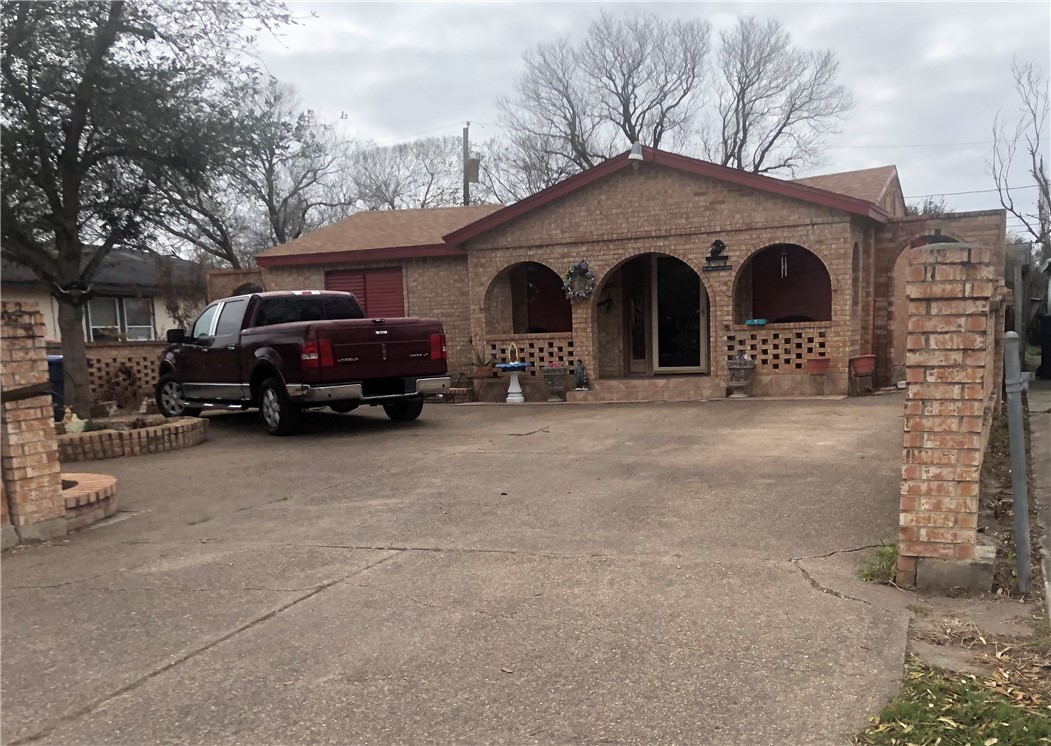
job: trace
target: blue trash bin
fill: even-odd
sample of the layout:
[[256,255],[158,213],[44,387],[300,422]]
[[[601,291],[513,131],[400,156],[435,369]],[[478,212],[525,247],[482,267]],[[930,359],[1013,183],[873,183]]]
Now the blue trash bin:
[[47,358],[52,399],[54,420],[58,422],[62,421],[64,416],[64,380],[63,359],[63,355],[48,355]]

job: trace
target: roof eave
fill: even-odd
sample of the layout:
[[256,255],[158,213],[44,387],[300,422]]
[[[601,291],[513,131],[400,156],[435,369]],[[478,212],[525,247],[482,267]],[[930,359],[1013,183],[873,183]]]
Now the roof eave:
[[[745,186],[861,216],[883,223],[888,222],[890,215],[874,203],[821,189],[779,180],[766,176],[701,161],[643,146],[643,160],[684,172]],[[624,168],[631,163],[627,151],[577,175],[484,217],[444,236],[447,245],[457,246],[489,230],[540,207]]]
[[322,265],[339,264],[362,261],[373,261],[464,256],[466,255],[461,249],[444,244],[421,245],[332,252],[320,252],[266,256],[260,255],[255,258],[259,266],[267,269],[277,267],[308,265]]

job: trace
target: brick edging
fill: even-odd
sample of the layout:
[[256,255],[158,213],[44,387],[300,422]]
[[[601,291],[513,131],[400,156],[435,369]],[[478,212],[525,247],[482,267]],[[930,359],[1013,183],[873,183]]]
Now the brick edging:
[[163,452],[182,449],[202,444],[207,438],[208,420],[201,418],[181,418],[155,426],[125,431],[107,430],[58,436],[59,460],[63,463],[70,463]]

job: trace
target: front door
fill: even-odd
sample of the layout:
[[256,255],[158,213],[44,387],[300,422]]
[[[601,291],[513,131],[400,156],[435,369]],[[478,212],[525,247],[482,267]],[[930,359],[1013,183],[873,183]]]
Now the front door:
[[653,255],[651,270],[651,337],[655,373],[691,373],[704,372],[707,367],[707,299],[697,273],[682,261],[673,257]]

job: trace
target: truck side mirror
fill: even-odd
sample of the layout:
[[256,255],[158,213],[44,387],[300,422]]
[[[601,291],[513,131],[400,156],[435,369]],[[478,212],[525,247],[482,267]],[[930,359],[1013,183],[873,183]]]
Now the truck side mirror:
[[176,344],[186,342],[186,335],[185,330],[180,328],[181,329],[173,329],[167,330],[166,334],[167,342],[171,344]]

